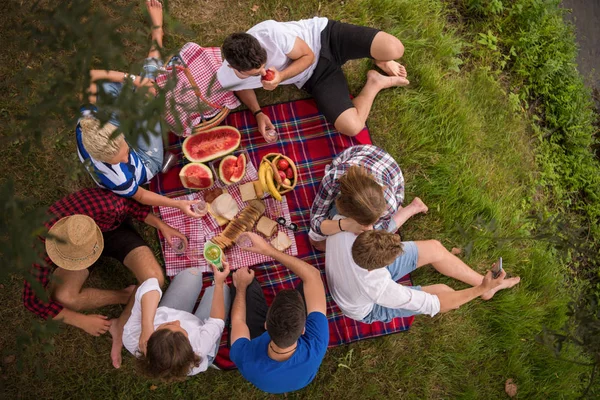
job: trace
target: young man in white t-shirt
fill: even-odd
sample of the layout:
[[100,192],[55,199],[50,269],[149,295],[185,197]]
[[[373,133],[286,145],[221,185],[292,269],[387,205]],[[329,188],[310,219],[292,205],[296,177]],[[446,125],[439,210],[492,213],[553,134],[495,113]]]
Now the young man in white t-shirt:
[[[519,277],[507,278],[504,271],[494,280],[490,271],[484,276],[476,272],[447,250],[436,240],[409,242],[402,242],[399,235],[381,230],[363,232],[358,236],[349,232],[342,232],[328,237],[326,245],[326,275],[331,295],[346,316],[365,323],[371,323],[377,321],[388,322],[397,317],[405,317],[418,314],[427,314],[431,316],[454,309],[478,297],[487,300],[491,299],[497,291],[512,287],[521,281]],[[395,282],[417,268],[430,263],[440,273],[471,285],[468,289],[456,291],[444,284],[438,284],[427,286],[404,286]]]
[[[394,60],[401,58],[405,48],[398,39],[391,35],[373,28],[363,27],[316,17],[311,19],[289,22],[265,21],[253,27],[245,33],[235,33],[227,37],[222,47],[223,63],[217,74],[218,81],[224,88],[235,91],[241,101],[249,107],[257,119],[259,131],[263,134],[274,127],[269,118],[261,109],[254,92],[257,87],[273,91],[279,84],[294,84],[310,93],[315,99],[319,109],[338,131],[349,136],[357,135],[364,127],[374,99],[380,90],[396,86],[405,86],[409,84],[405,68]],[[347,60],[371,57],[386,76],[372,70],[368,72],[366,84],[358,96],[351,100],[347,83],[341,67]]]

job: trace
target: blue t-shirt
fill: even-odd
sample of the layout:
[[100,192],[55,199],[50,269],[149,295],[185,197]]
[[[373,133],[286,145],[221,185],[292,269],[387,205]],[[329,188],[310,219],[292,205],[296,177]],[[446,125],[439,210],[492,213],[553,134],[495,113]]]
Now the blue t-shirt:
[[299,338],[296,350],[290,359],[281,362],[273,360],[268,356],[268,348],[271,338],[267,332],[252,340],[244,338],[236,340],[231,347],[230,358],[237,366],[244,378],[263,391],[274,394],[289,392],[301,389],[309,384],[316,375],[327,349],[329,338],[329,330],[328,321],[325,315],[319,312],[311,312],[306,319],[305,333]]
[[[91,157],[83,145],[81,128],[78,122],[76,129],[77,150],[80,160],[85,164],[88,171],[98,186],[108,189],[120,196],[127,197],[132,197],[137,191],[139,186],[147,183],[149,172],[140,159],[138,154],[130,146],[129,159],[128,163],[111,164],[97,160]],[[93,110],[82,108],[82,116],[89,115]],[[118,122],[111,120],[113,124]]]

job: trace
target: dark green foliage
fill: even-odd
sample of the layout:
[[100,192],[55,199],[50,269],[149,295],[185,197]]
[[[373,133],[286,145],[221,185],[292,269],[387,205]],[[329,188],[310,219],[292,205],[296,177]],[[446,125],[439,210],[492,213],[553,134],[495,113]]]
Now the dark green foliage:
[[[596,123],[598,116],[594,112],[591,96],[577,71],[575,61],[577,51],[572,26],[564,22],[559,0],[522,0],[504,1],[503,11],[494,6],[497,1],[465,0],[463,4],[466,15],[476,15],[481,17],[472,21],[477,30],[498,33],[498,49],[508,61],[506,68],[513,103],[521,106],[531,117],[533,131],[537,140],[536,161],[540,168],[538,184],[553,197],[553,209],[569,212],[554,222],[554,228],[549,238],[562,248],[574,273],[574,279],[582,285],[581,293],[569,306],[570,319],[561,332],[546,331],[545,342],[552,344],[558,355],[566,344],[580,346],[593,360],[593,378],[600,363],[600,328],[598,302],[600,287],[600,164],[593,150],[598,144]],[[488,37],[480,32],[478,44],[491,46],[482,40]]]

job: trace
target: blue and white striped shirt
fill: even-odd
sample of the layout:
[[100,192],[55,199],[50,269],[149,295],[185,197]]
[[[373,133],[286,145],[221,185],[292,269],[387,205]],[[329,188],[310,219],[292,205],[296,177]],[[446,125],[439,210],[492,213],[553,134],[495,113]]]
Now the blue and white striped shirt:
[[[76,129],[77,148],[79,157],[98,186],[108,189],[120,196],[125,197],[133,197],[137,191],[139,186],[147,183],[147,178],[150,174],[146,167],[142,162],[134,149],[130,147],[128,163],[111,164],[94,159],[86,150],[83,145],[81,127],[78,121]],[[82,109],[82,116],[89,115],[91,111]]]

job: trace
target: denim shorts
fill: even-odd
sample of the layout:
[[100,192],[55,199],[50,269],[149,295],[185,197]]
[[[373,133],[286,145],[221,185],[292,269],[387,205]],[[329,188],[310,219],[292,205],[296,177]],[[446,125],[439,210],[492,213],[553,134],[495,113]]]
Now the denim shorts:
[[[390,273],[393,280],[397,281],[417,268],[418,250],[417,246],[415,242],[410,241],[408,242],[402,242],[403,246],[403,253],[391,264],[386,267]],[[397,317],[407,317],[421,313],[418,312],[386,307],[375,304],[372,310],[361,322],[370,323],[378,321],[386,323]],[[412,290],[422,290],[420,286],[407,286]]]

